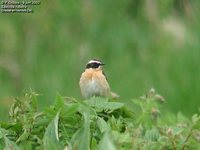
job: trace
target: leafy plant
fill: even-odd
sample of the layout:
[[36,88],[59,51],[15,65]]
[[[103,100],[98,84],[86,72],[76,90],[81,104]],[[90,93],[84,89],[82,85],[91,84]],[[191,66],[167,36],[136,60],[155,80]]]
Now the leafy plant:
[[45,108],[42,112],[38,112],[37,107],[37,94],[31,91],[16,99],[10,110],[10,122],[0,122],[0,149],[11,150],[27,150],[31,149],[42,150],[82,150],[97,149],[102,150],[107,149],[111,150],[148,149],[170,149],[175,150],[179,149],[183,150],[190,149],[200,149],[200,118],[199,114],[194,114],[190,120],[180,113],[176,115],[172,113],[162,111],[164,100],[164,98],[156,93],[154,89],[151,89],[148,93],[140,98],[131,100],[128,102],[107,100],[106,98],[94,97],[87,100],[80,100],[64,98],[58,94],[56,97],[54,105]]

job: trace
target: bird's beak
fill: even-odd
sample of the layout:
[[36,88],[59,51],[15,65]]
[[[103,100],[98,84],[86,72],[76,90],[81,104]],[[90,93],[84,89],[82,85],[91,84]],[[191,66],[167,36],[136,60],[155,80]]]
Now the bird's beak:
[[101,65],[107,65],[103,63],[102,63]]

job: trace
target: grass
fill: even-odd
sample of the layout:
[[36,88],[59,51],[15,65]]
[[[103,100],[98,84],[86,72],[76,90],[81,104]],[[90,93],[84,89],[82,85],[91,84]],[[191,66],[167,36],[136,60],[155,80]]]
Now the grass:
[[200,148],[200,117],[199,113],[192,116],[192,118],[188,118],[180,113],[176,114],[170,111],[165,111],[165,100],[161,95],[157,94],[155,90],[152,89],[140,98],[133,99],[129,101],[118,100],[116,101],[105,99],[107,98],[94,97],[87,100],[77,100],[73,98],[67,98],[57,94],[54,104],[45,108],[44,110],[38,112],[37,105],[37,100],[38,94],[32,91],[24,93],[22,97],[16,98],[9,112],[10,117],[10,121],[4,122],[0,122],[0,149],[4,149],[9,150],[13,149],[18,150],[27,150],[31,149],[44,150],[61,150],[65,149],[69,150],[76,149],[78,150],[97,149],[101,150],[106,149],[112,150],[147,149],[154,149],[175,150],[179,149],[184,150],[194,149],[195,150]]
[[200,60],[200,44],[198,39],[200,38],[199,21],[200,16],[199,11],[200,2],[196,0],[192,1],[185,0],[155,1],[154,2],[135,0],[118,1],[114,0],[109,1],[105,0],[99,2],[95,0],[89,1],[58,0],[51,3],[43,1],[40,6],[34,7],[34,14],[1,14],[0,31],[0,82],[1,86],[0,95],[0,118],[5,120],[7,110],[12,102],[11,96],[17,96],[22,90],[30,87],[36,91],[40,91],[43,95],[38,99],[42,99],[38,102],[40,108],[51,104],[57,91],[64,95],[71,96],[80,99],[78,81],[87,61],[95,57],[101,59],[107,64],[104,69],[112,89],[118,93],[125,101],[140,95],[147,89],[153,87],[157,89],[168,99],[166,107],[176,113],[180,111],[185,115],[190,116],[198,111],[200,92],[200,72],[199,68]]

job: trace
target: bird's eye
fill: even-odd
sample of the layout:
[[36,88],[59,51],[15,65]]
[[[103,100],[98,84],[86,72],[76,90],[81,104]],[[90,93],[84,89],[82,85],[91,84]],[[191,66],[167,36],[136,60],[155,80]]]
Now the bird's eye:
[[87,64],[86,68],[97,68],[102,64],[98,63],[91,63]]

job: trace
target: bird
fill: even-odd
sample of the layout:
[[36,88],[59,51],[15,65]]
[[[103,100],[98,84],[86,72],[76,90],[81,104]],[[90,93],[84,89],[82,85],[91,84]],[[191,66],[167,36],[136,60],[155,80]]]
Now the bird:
[[88,99],[95,96],[96,97],[102,97],[115,99],[119,97],[119,95],[111,91],[110,87],[104,72],[103,71],[103,66],[106,64],[101,61],[102,60],[96,59],[91,59],[86,65],[85,71],[82,73],[80,79],[79,84],[81,93],[83,97],[83,98]]

